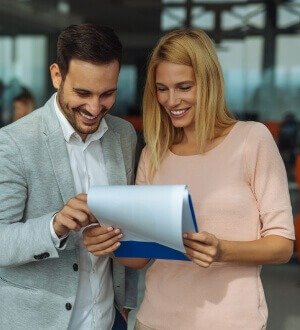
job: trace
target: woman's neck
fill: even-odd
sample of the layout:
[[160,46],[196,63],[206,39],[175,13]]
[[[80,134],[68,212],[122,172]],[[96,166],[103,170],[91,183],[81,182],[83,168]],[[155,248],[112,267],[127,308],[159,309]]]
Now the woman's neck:
[[[199,154],[199,148],[197,142],[195,129],[189,129],[183,129],[183,136],[181,142],[178,143],[171,146],[171,151],[176,154],[181,155],[192,155]],[[221,143],[230,132],[234,125],[232,125],[226,128],[216,128],[214,132],[214,138],[211,140],[206,140],[204,146],[204,152],[207,152],[211,150]]]

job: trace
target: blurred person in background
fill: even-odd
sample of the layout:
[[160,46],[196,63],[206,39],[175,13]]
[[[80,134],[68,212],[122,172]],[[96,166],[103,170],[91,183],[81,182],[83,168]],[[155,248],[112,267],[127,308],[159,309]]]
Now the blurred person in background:
[[26,89],[24,89],[24,91],[13,99],[13,113],[12,117],[13,121],[15,121],[21,118],[30,113],[34,110],[35,106],[35,101],[33,95]]
[[[292,255],[294,235],[293,219],[286,174],[283,163],[272,135],[264,125],[254,122],[237,121],[228,110],[225,101],[223,76],[214,45],[208,36],[201,30],[184,29],[173,31],[162,37],[155,48],[149,62],[143,101],[143,121],[146,146],[141,154],[136,181],[137,184],[186,184],[192,194],[199,233],[183,233],[183,240],[189,261],[155,260],[147,271],[145,281],[146,286],[145,295],[137,316],[136,329],[182,330],[199,329],[205,330],[218,329],[236,330],[245,329],[266,329],[268,312],[260,276],[261,264],[286,263]],[[89,250],[96,255],[104,255],[118,249],[119,237],[112,232],[106,235],[97,234],[98,228],[88,228],[85,232],[84,242]],[[119,262],[134,267],[143,267],[149,260],[118,258]]]

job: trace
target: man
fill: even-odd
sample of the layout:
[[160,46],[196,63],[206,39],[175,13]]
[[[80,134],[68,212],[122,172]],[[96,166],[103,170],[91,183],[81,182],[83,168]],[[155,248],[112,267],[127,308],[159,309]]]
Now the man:
[[119,307],[135,307],[136,291],[136,282],[126,279],[126,295],[125,290],[125,269],[119,265],[113,265],[111,273],[111,260],[106,257],[95,257],[89,254],[82,242],[82,229],[88,225],[94,225],[95,219],[88,209],[86,193],[92,184],[128,184],[133,182],[134,159],[136,135],[131,125],[123,120],[107,114],[115,102],[121,58],[122,47],[117,37],[111,29],[88,24],[68,26],[59,36],[57,47],[57,62],[50,67],[52,82],[57,91],[42,108],[0,130],[0,319],[0,329],[112,329],[115,318],[114,299]]

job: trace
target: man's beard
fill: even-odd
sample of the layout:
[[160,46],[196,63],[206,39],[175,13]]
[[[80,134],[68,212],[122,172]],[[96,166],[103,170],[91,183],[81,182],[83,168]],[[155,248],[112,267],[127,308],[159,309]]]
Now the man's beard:
[[63,90],[63,86],[61,86],[58,91],[57,93],[58,97],[58,101],[60,108],[62,111],[64,115],[76,132],[80,134],[90,134],[95,133],[98,129],[100,125],[102,119],[106,114],[109,110],[110,109],[104,108],[103,107],[102,113],[104,114],[100,114],[101,117],[97,125],[95,126],[88,127],[88,126],[84,129],[79,125],[77,123],[76,117],[76,113],[78,113],[81,111],[86,114],[91,115],[83,106],[80,106],[71,108],[65,100]]

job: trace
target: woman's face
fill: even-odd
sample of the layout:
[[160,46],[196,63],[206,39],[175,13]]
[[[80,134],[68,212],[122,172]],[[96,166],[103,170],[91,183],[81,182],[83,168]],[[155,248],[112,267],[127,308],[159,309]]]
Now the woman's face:
[[190,128],[194,129],[195,121],[196,93],[196,83],[193,68],[190,66],[171,63],[172,62],[163,61],[156,67],[156,90],[158,102],[164,109],[170,117],[172,123],[175,127]]

